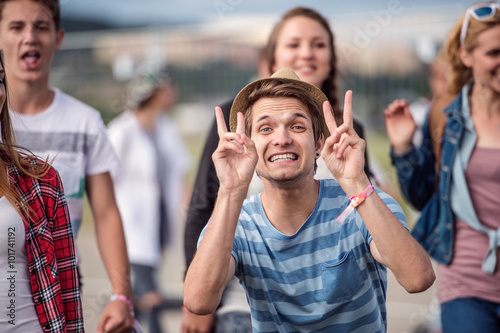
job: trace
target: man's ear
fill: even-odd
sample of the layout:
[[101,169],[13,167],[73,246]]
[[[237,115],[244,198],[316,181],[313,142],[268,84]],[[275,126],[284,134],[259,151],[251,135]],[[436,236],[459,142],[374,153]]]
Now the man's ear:
[[471,54],[462,47],[460,47],[459,52],[459,54],[458,54],[461,61],[464,65],[465,67],[470,68],[472,67],[472,58]]
[[317,141],[315,147],[315,153],[317,157],[318,153],[320,156],[324,145],[324,135],[321,135],[319,139]]
[[65,35],[65,31],[62,29],[61,29],[56,32],[56,50],[59,50],[60,48]]

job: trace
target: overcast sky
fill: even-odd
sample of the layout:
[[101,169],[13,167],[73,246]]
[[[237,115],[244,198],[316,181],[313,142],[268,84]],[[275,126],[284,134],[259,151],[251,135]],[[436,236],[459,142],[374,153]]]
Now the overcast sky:
[[368,15],[372,12],[386,10],[390,8],[399,8],[406,13],[413,12],[421,12],[423,16],[427,13],[439,11],[444,12],[450,8],[458,12],[462,11],[475,1],[465,0],[348,0],[311,0],[307,1],[289,0],[60,0],[63,16],[76,16],[84,18],[95,18],[124,26],[142,24],[164,24],[182,22],[190,22],[223,20],[230,17],[252,15],[273,15],[278,19],[281,14],[293,6],[300,5],[311,7],[321,12],[328,17],[333,17],[347,15]]

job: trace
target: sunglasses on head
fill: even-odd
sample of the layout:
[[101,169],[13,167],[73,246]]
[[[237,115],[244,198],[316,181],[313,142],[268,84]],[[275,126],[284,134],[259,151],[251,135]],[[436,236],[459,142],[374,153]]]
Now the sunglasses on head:
[[461,29],[460,40],[460,44],[462,47],[465,39],[470,18],[472,15],[476,20],[481,21],[486,20],[494,16],[497,8],[500,9],[500,2],[489,3],[477,4],[472,6],[467,9],[463,23]]

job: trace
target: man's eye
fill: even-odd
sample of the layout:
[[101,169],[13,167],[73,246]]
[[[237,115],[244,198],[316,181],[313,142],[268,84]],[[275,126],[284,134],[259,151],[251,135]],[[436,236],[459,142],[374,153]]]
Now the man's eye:
[[261,128],[260,131],[261,132],[270,132],[271,130],[271,128],[267,127],[263,127],[265,128]]
[[38,30],[43,31],[47,31],[49,28],[49,26],[45,24],[39,24],[41,25],[37,25],[36,28]]

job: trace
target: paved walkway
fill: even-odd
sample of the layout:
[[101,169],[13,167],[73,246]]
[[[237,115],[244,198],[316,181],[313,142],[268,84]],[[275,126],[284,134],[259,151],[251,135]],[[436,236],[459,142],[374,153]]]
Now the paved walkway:
[[[95,333],[100,314],[107,303],[111,294],[111,290],[99,255],[92,225],[91,223],[85,223],[78,237],[77,242],[82,260],[81,261],[82,273],[84,277],[83,301],[86,332]],[[388,333],[414,333],[416,328],[421,324],[425,324],[435,312],[435,307],[431,305],[434,291],[434,286],[424,293],[409,295],[395,280],[393,276],[389,271],[388,291],[387,295],[388,319]],[[184,258],[182,246],[182,240],[166,255],[162,268],[159,272],[162,290],[167,297],[180,298],[182,294],[182,283],[184,271]],[[177,310],[165,311],[162,320],[166,333],[179,333],[180,329],[182,312]],[[182,239],[183,230],[179,227],[178,234],[178,239]]]

